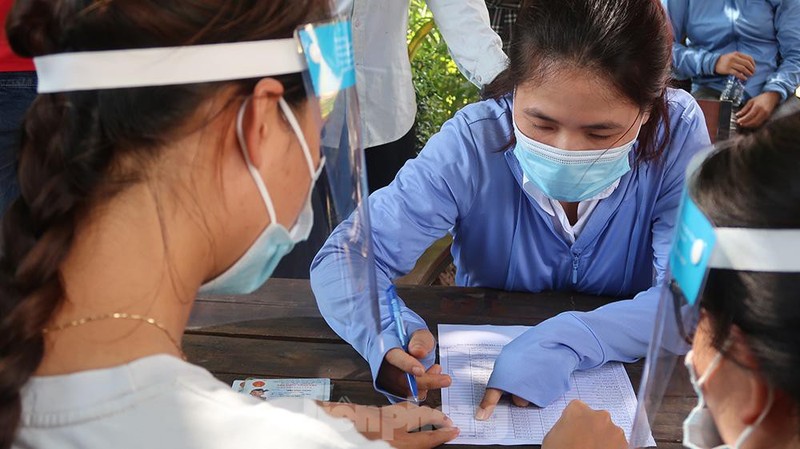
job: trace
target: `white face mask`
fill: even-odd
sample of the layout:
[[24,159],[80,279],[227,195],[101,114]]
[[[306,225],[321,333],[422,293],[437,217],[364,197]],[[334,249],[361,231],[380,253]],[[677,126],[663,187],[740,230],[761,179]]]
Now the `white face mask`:
[[269,216],[270,222],[251,246],[228,270],[201,286],[200,294],[226,294],[235,295],[252,293],[266,282],[282,258],[292,250],[295,244],[307,239],[313,226],[313,209],[311,203],[311,196],[314,186],[324,166],[324,157],[320,162],[319,168],[315,170],[308,145],[300,127],[292,111],[282,97],[279,102],[281,108],[296,136],[304,153],[311,176],[311,183],[307,200],[292,229],[288,230],[278,222],[272,200],[259,172],[250,160],[243,129],[243,117],[249,98],[241,105],[237,118],[237,137],[251,176],[257,186]]
[[733,446],[724,444],[716,425],[704,399],[702,388],[719,366],[723,357],[721,351],[717,354],[703,375],[698,379],[693,363],[693,351],[689,350],[685,357],[685,363],[690,375],[690,380],[698,397],[698,403],[683,423],[683,443],[685,447],[692,449],[740,449],[754,431],[763,421],[771,409],[774,398],[773,391],[770,387],[767,405],[756,421],[751,425],[746,427]]

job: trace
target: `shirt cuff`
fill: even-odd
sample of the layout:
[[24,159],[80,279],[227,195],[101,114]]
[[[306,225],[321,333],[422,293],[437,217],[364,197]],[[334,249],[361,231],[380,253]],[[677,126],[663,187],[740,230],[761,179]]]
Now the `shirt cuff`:
[[508,57],[498,48],[499,53],[495,53],[486,63],[481,65],[480,69],[476,75],[474,80],[480,89],[481,88],[489,84],[495,80],[499,74],[503,72],[508,67],[509,61]]
[[703,75],[712,76],[717,75],[715,68],[717,63],[722,55],[721,54],[709,52],[703,58],[703,66],[702,64]]
[[[376,391],[386,396],[392,404],[405,401],[406,399],[394,395],[379,387],[377,383],[378,374],[386,354],[391,350],[397,348],[402,348],[402,344],[392,323],[390,327],[382,332],[371,346],[367,355],[367,361],[370,367],[373,380],[373,385]],[[403,311],[403,319],[405,324],[406,332],[409,337],[419,330],[427,330],[428,328],[425,322],[415,314]],[[436,347],[421,361],[427,370],[435,363]]]
[[774,92],[779,94],[781,98],[781,103],[787,100],[789,93],[783,88],[779,85],[775,83],[767,83],[762,90],[763,93],[770,92]]
[[498,389],[522,398],[542,407],[548,406],[570,389],[571,375],[578,367],[582,359],[593,359],[599,365],[603,363],[602,349],[593,333],[581,322],[570,314],[562,314],[533,328],[506,345],[495,363],[493,372],[488,383],[488,387]]

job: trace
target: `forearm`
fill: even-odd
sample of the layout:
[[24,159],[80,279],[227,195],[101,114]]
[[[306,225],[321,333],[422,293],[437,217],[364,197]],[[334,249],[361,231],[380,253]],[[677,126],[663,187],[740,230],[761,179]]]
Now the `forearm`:
[[502,42],[500,38],[491,28],[487,8],[483,0],[427,0],[437,24],[459,69],[466,78],[479,87],[489,84],[501,72],[507,67],[508,59],[502,49]]
[[691,48],[679,43],[673,43],[673,67],[676,77],[683,79],[689,79],[704,76],[711,76],[716,75],[715,67],[721,55],[707,50],[696,48]]
[[588,370],[612,361],[633,362],[646,354],[656,310],[658,288],[654,287],[631,300],[615,302],[591,312],[567,312],[546,321],[526,332],[506,346],[497,360],[488,386],[511,393],[543,407],[553,402],[570,388],[569,378],[575,370]]

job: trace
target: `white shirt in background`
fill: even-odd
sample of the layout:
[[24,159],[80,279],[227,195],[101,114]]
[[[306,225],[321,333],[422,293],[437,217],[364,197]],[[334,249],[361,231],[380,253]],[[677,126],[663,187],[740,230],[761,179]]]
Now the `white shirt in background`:
[[[416,100],[407,48],[407,32],[409,17],[409,0],[336,0],[335,12],[344,14],[351,13],[354,53],[357,76],[357,86],[363,131],[364,147],[369,148],[398,140],[412,128],[416,114]],[[500,37],[491,29],[487,7],[484,0],[426,0],[435,21],[459,69],[471,82],[480,87],[491,82],[507,65],[508,59],[503,51]]]
[[230,387],[217,380],[206,370],[165,354],[143,358],[123,366],[68,375],[32,378],[22,391],[23,405],[22,425],[12,449],[145,449],[295,448],[299,449],[350,448],[389,449],[390,445],[381,441],[371,442],[356,431],[350,421],[331,417],[311,400],[288,398],[268,402],[232,391]]
[[563,207],[559,201],[549,198],[533,183],[523,174],[523,189],[547,214],[551,216],[554,227],[556,231],[561,233],[570,244],[574,244],[579,235],[584,228],[591,214],[602,199],[606,199],[613,194],[620,184],[620,180],[615,181],[611,186],[593,198],[579,203],[577,213],[578,217],[577,221],[573,226],[570,222]]

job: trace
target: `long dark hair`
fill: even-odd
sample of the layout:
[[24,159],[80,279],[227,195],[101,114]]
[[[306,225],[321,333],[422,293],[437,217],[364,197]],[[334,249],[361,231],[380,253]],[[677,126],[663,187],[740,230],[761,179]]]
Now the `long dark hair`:
[[[512,92],[516,86],[530,82],[540,82],[560,68],[573,67],[608,78],[617,89],[634,104],[651,113],[649,119],[643,126],[639,138],[640,144],[636,156],[637,162],[659,160],[669,143],[670,135],[668,109],[665,96],[670,77],[672,48],[672,34],[666,14],[658,0],[526,0],[520,10],[509,49],[510,65],[483,91],[486,97],[500,98]],[[658,141],[658,125],[664,123],[664,139]]]
[[[179,132],[203,102],[223,92],[233,91],[232,99],[250,94],[258,80],[234,82],[39,95],[30,109],[24,122],[18,174],[22,194],[3,217],[0,251],[0,449],[10,448],[21,416],[21,387],[27,382],[42,360],[44,349],[43,330],[63,301],[63,285],[58,271],[73,242],[76,224],[87,212],[88,206],[112,195],[143,177],[147,164],[158,156],[159,149]],[[17,0],[5,26],[13,51],[27,57],[66,52],[219,43],[291,37],[300,24],[328,16],[327,3],[322,0],[203,0],[181,1],[141,0]],[[277,78],[284,84],[286,101],[297,107],[306,96],[300,74]]]
[[[691,194],[698,205],[717,227],[797,229],[800,225],[800,112],[770,123],[761,131],[731,143],[731,147],[714,154],[700,168]],[[758,370],[772,387],[788,394],[800,406],[800,340],[800,273],[759,273],[715,269],[711,271],[701,301],[701,305],[709,314],[712,332],[712,344],[721,351],[734,325],[741,329],[747,344],[758,362]]]

